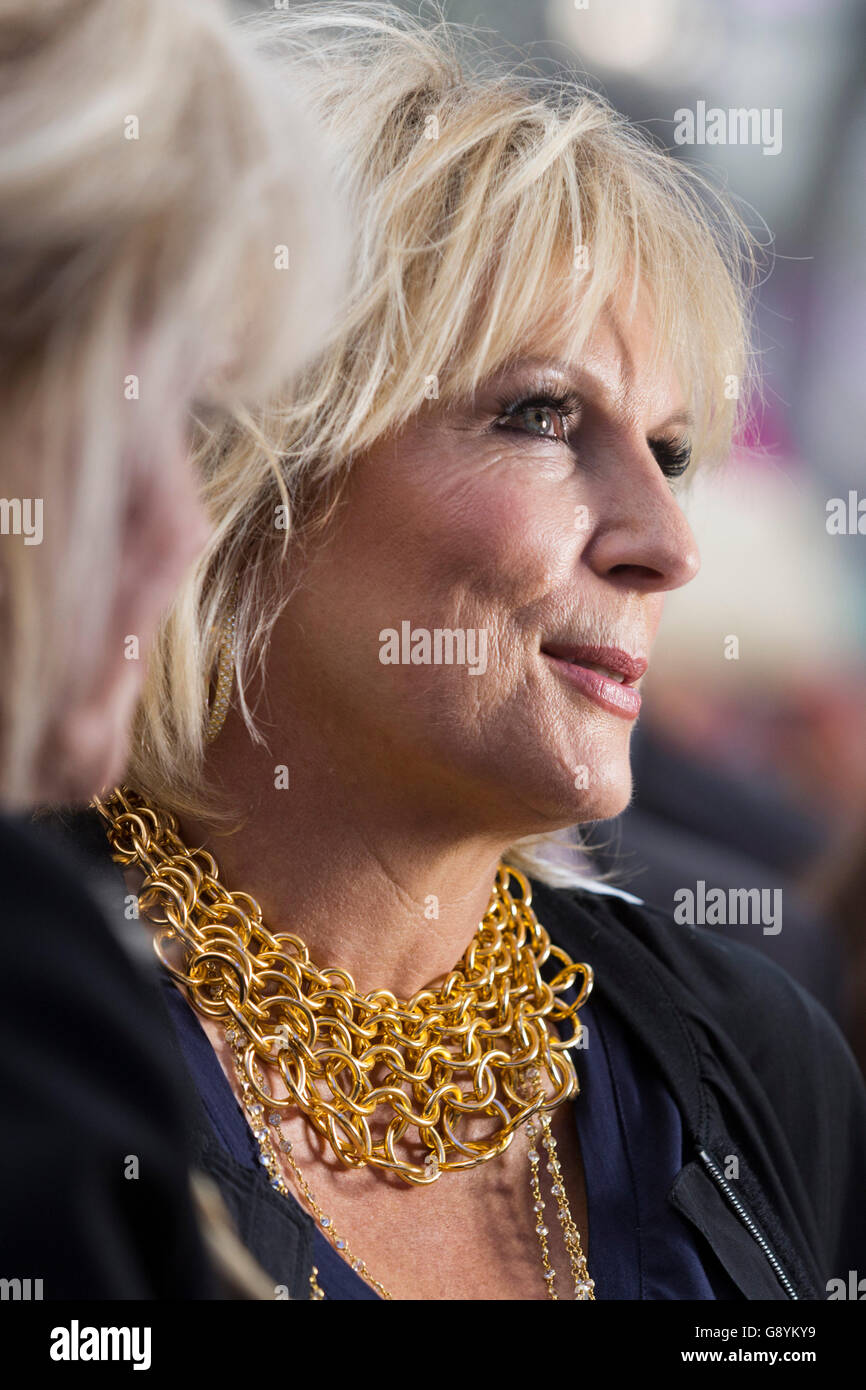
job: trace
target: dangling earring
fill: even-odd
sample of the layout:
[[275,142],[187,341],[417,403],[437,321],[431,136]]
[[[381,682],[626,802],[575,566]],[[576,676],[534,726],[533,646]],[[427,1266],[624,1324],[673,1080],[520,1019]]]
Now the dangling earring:
[[224,621],[218,659],[216,688],[213,705],[210,710],[206,732],[206,741],[212,742],[221,731],[227,715],[232,691],[235,658],[236,610],[236,599],[232,598],[230,612]]

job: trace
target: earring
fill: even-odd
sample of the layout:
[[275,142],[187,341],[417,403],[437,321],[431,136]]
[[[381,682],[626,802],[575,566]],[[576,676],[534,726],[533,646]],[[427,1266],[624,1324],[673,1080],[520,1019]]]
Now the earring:
[[218,660],[216,687],[213,705],[210,710],[205,738],[207,742],[212,742],[222,729],[229,707],[233,682],[235,657],[236,605],[233,601],[230,612],[224,622]]

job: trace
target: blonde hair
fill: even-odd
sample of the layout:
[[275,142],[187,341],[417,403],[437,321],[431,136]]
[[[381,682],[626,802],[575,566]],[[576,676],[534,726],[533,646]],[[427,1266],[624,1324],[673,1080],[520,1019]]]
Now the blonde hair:
[[[426,382],[436,381],[440,404],[466,396],[518,351],[555,282],[564,284],[562,319],[577,349],[622,283],[650,293],[655,316],[656,355],[675,365],[695,418],[694,453],[713,458],[725,452],[747,399],[749,288],[756,262],[754,243],[734,209],[587,88],[540,82],[536,73],[503,73],[463,31],[441,22],[427,26],[388,5],[305,5],[258,28],[289,74],[300,59],[307,63],[306,101],[327,123],[338,151],[338,167],[349,194],[354,237],[348,302],[325,348],[295,384],[266,409],[242,416],[203,436],[199,456],[216,533],[162,627],[140,713],[131,779],[171,808],[219,817],[202,773],[207,703],[225,617],[236,585],[236,694],[251,736],[262,741],[243,692],[254,669],[261,668],[272,627],[286,596],[278,575],[291,536],[274,528],[275,506],[299,529],[326,515],[354,458],[412,417],[424,403]],[[576,881],[573,869],[563,864],[561,836],[531,836],[514,846],[511,861],[548,882]],[[738,398],[724,388],[731,377],[739,382]],[[588,267],[573,252],[588,247]]]
[[[45,500],[45,544],[26,545],[0,535],[0,645],[2,652],[0,798],[15,805],[28,801],[40,742],[52,714],[105,636],[120,567],[121,519],[131,493],[130,455],[145,460],[167,442],[163,416],[171,404],[211,408],[270,393],[300,360],[299,348],[318,343],[334,304],[324,271],[333,267],[330,201],[306,172],[320,151],[307,123],[287,101],[286,84],[233,28],[219,0],[149,0],[141,5],[92,0],[4,0],[0,21],[0,409],[5,437],[0,487],[8,517],[11,497]],[[279,274],[274,255],[283,243],[290,250],[291,275]],[[129,400],[131,374],[139,378],[139,399]]]

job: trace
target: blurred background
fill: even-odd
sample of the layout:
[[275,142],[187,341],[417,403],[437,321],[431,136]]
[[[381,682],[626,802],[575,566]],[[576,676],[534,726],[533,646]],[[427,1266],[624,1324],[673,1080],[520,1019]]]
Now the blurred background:
[[[545,75],[569,75],[594,87],[674,153],[722,181],[769,252],[772,264],[759,294],[755,342],[764,388],[752,425],[724,471],[698,478],[683,499],[704,559],[697,581],[670,596],[635,740],[635,800],[624,817],[592,829],[591,871],[670,911],[678,886],[784,889],[783,930],[768,936],[755,924],[719,927],[776,959],[824,1002],[841,1024],[866,1070],[866,314],[866,4],[841,0],[441,0],[445,18],[488,32],[491,46],[511,65],[530,57]],[[677,110],[710,107],[781,111],[781,149],[765,154],[760,144],[676,144]],[[827,505],[836,497],[853,511],[863,501],[862,534],[829,534]],[[408,3],[410,13],[433,16],[433,7]]]

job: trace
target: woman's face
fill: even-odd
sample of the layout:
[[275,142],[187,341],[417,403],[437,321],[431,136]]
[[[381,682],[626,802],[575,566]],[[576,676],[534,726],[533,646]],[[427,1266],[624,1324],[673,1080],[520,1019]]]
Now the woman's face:
[[83,654],[58,701],[54,719],[46,730],[36,772],[35,796],[42,801],[81,801],[113,783],[122,775],[128,750],[128,735],[145,674],[147,657],[160,617],[172,599],[187,567],[203,549],[209,530],[188,455],[188,400],[164,401],[160,439],[144,456],[138,435],[130,438],[124,465],[130,470],[129,491],[120,530],[119,563],[110,600],[107,624],[96,649]]
[[277,626],[269,667],[267,713],[281,728],[315,734],[346,787],[360,786],[390,802],[445,813],[454,821],[515,836],[617,814],[630,797],[629,741],[640,703],[640,686],[667,592],[693,579],[699,564],[695,543],[665,474],[682,467],[687,425],[675,380],[649,371],[650,320],[637,317],[627,329],[611,314],[600,321],[578,363],[557,360],[554,341],[534,343],[513,366],[485,384],[472,403],[456,409],[430,402],[405,430],[356,460],[334,528],[297,569],[301,581]]

